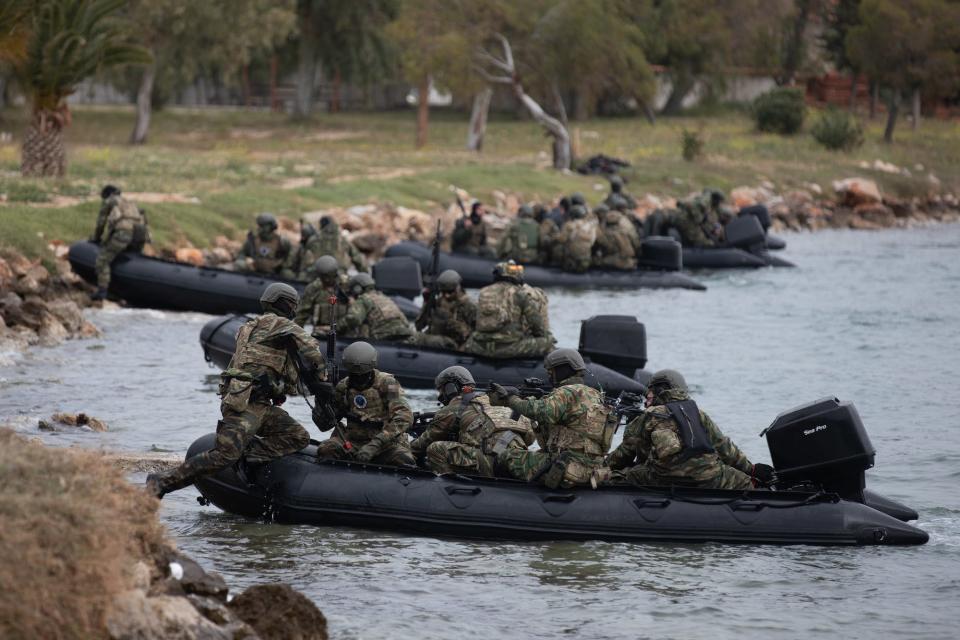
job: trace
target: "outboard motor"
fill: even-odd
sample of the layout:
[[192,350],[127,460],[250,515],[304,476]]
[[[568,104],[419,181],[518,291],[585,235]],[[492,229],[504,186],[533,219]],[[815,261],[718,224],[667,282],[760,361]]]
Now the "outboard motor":
[[633,377],[636,369],[643,369],[647,361],[645,327],[634,316],[620,315],[598,315],[582,321],[578,350],[585,358],[614,370],[628,377]]
[[765,231],[757,217],[752,215],[736,217],[724,227],[724,236],[727,245],[732,247],[748,249],[754,246],[763,246],[765,243]]
[[840,402],[837,398],[827,397],[780,413],[772,424],[760,434],[766,437],[780,488],[810,484],[835,493],[846,499],[864,502],[865,471],[874,465],[875,452],[856,409],[851,402]]
[[771,217],[768,208],[764,205],[758,204],[741,208],[738,213],[739,217],[751,216],[755,217],[760,223],[765,233],[771,227]]
[[674,238],[663,236],[652,236],[641,240],[641,249],[638,261],[638,268],[655,269],[669,271],[677,271],[682,270],[682,246]]
[[397,295],[412,299],[423,292],[423,282],[420,264],[412,258],[404,256],[384,258],[373,266],[373,276],[377,289],[388,295]]

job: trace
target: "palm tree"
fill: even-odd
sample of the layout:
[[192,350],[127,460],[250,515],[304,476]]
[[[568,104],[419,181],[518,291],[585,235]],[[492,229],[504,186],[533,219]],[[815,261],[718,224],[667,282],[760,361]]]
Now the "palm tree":
[[33,0],[33,10],[27,19],[28,38],[25,57],[16,66],[21,86],[31,98],[32,119],[23,143],[21,171],[24,176],[63,176],[67,165],[62,131],[70,124],[70,114],[66,100],[80,82],[103,69],[124,64],[148,64],[152,59],[146,50],[129,43],[128,34],[115,17],[128,0]]

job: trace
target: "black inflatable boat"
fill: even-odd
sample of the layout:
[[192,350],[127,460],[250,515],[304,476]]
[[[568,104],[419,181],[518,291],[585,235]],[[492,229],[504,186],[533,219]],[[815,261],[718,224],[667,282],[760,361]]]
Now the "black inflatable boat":
[[[254,274],[241,273],[208,267],[198,267],[129,252],[119,255],[113,264],[109,291],[132,306],[138,307],[219,314],[228,313],[260,313],[259,298],[264,288],[272,282],[286,282],[302,293],[307,283]],[[68,256],[72,270],[89,282],[96,284],[95,263],[100,247],[92,242],[82,241],[71,245]],[[405,295],[394,295],[393,299],[408,317],[415,318],[420,309],[409,299],[419,293],[419,287],[413,286]]]
[[[299,453],[281,458],[250,472],[244,482],[231,468],[196,482],[203,499],[229,513],[283,523],[376,528],[436,536],[448,536],[479,539],[656,541],[839,545],[909,545],[926,543],[929,534],[902,521],[915,518],[917,513],[893,501],[862,491],[853,494],[836,491],[829,484],[797,490],[757,491],[708,490],[672,487],[606,487],[596,491],[584,488],[554,490],[517,481],[452,475],[438,476],[423,470],[334,461],[316,462],[313,445]],[[824,451],[806,448],[807,454],[821,456],[811,467],[808,479],[820,482],[824,467],[831,467],[835,475],[863,476],[864,450],[851,457],[849,447],[870,446],[856,437],[855,429],[845,429],[848,448],[826,456]],[[817,403],[796,409],[781,430],[802,435],[806,419],[824,420],[808,411]],[[188,458],[212,448],[215,436],[211,433],[195,441],[187,452]],[[777,472],[790,478],[796,471],[782,467],[774,439],[768,439]],[[838,485],[845,489],[847,481],[841,478]]]
[[[588,370],[587,383],[613,394],[623,391],[642,393],[650,373],[643,369],[646,363],[645,327],[631,316],[596,316],[582,323],[579,349],[587,361]],[[485,383],[491,380],[506,385],[521,386],[527,378],[548,379],[541,359],[489,359],[452,351],[392,343],[376,342],[379,355],[379,368],[394,375],[404,387],[433,389],[436,375],[447,366],[459,365],[467,367],[478,381]],[[230,315],[212,319],[201,328],[200,341],[206,361],[225,369],[234,353],[236,333],[248,317]],[[337,343],[338,358],[351,340],[339,339]]]
[[[675,241],[659,237],[657,247],[665,250],[667,262],[674,263],[670,270],[644,269],[624,271],[591,269],[581,274],[568,272],[557,268],[529,265],[525,265],[524,282],[539,287],[616,288],[628,289],[645,288],[683,288],[695,290],[706,290],[705,286],[687,275],[679,272],[680,258],[680,247]],[[439,256],[439,270],[454,269],[462,276],[464,287],[483,287],[493,282],[492,268],[496,261],[476,256],[441,252]],[[410,257],[417,261],[425,274],[431,267],[432,252],[430,248],[417,242],[407,241],[389,247],[386,253],[388,257]],[[648,240],[648,246],[656,246]]]

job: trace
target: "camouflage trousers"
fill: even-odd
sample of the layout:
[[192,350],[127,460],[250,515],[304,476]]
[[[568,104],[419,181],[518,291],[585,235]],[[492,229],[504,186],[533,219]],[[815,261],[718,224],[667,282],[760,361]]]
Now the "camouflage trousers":
[[[370,460],[371,463],[393,466],[416,466],[416,461],[411,450],[405,433],[399,441],[385,446],[377,456]],[[338,436],[334,435],[320,444],[317,449],[317,458],[321,460],[325,459],[344,460],[349,461],[354,459],[356,453],[366,442],[351,441],[349,451],[344,445],[344,441]]]
[[131,231],[123,230],[118,230],[112,232],[109,237],[100,247],[99,251],[95,264],[95,270],[97,278],[97,284],[99,288],[107,289],[111,278],[111,264],[121,252],[125,251],[131,244],[133,239],[133,235]]
[[413,337],[405,341],[406,344],[449,350],[458,350],[458,343],[453,339],[445,335],[422,333],[416,333]]
[[603,484],[629,484],[637,486],[664,486],[668,485],[689,486],[701,488],[728,489],[740,490],[753,488],[750,476],[735,468],[721,464],[716,473],[707,477],[673,476],[664,476],[643,464],[610,473],[610,480]]
[[523,449],[513,449],[503,452],[497,459],[497,465],[511,477],[529,482],[535,481],[553,488],[569,488],[575,486],[589,485],[592,471],[603,464],[602,458],[595,458],[581,453],[565,452],[559,454],[542,451],[531,451]]
[[490,358],[505,358],[542,357],[553,349],[555,342],[551,336],[522,338],[517,340],[508,342],[495,340],[487,340],[470,336],[463,350],[472,354]]
[[213,474],[234,464],[243,457],[250,463],[263,463],[298,451],[309,445],[309,433],[281,407],[251,402],[242,413],[222,406],[223,419],[218,423],[214,448],[189,459],[179,466],[161,477],[161,487],[164,492],[174,491],[194,483],[198,478]]
[[438,441],[430,444],[426,450],[427,466],[436,473],[460,473],[490,477],[495,476],[494,466],[495,460],[493,456],[484,454],[479,448],[457,442],[447,441]]

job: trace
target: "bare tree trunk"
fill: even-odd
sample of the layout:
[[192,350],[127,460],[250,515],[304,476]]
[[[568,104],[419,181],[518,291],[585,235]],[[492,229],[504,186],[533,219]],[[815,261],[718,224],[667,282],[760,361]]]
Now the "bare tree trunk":
[[147,138],[152,112],[152,95],[156,72],[156,64],[154,63],[144,68],[136,98],[136,118],[135,125],[130,138],[130,144],[137,145],[144,144]]
[[879,101],[879,83],[874,80],[870,80],[870,87],[869,110],[869,117],[872,121],[876,117],[877,105]]
[[583,121],[589,118],[588,102],[582,91],[578,90],[574,90],[573,94],[574,98],[574,119],[578,121]]
[[314,86],[317,64],[317,49],[316,36],[314,32],[312,12],[308,9],[302,9],[299,18],[300,29],[299,52],[299,60],[295,100],[293,115],[294,119],[306,119],[310,117],[313,110]]
[[917,130],[921,116],[921,95],[920,88],[918,87],[913,89],[912,98],[912,130]]
[[517,98],[525,107],[533,119],[546,129],[547,133],[554,138],[553,149],[553,168],[562,170],[571,168],[571,147],[569,134],[565,126],[558,120],[547,114],[538,103],[525,93],[523,87],[518,81],[514,83],[514,92]]
[[341,109],[341,92],[342,78],[340,70],[337,69],[334,75],[332,86],[331,98],[330,100],[328,109],[330,113],[338,113]]
[[852,72],[850,90],[850,94],[849,109],[852,113],[856,111],[857,94],[858,86],[858,76],[856,72]]
[[649,123],[649,124],[654,125],[656,122],[656,116],[654,111],[650,104],[645,100],[638,100],[641,110]]
[[243,105],[248,108],[251,103],[251,92],[249,72],[249,64],[244,64],[241,68],[241,88]]
[[470,122],[467,139],[467,150],[481,152],[483,144],[488,118],[490,104],[493,92],[492,88],[487,87],[474,96],[471,112]]
[[682,71],[679,75],[673,75],[671,92],[664,106],[660,112],[665,115],[677,115],[683,110],[683,102],[694,86],[695,82],[692,76]]
[[777,82],[781,87],[793,84],[797,72],[801,66],[804,50],[804,36],[814,0],[795,0],[797,14],[793,17],[792,30],[785,45],[786,49],[781,74]]
[[893,143],[893,135],[899,111],[900,101],[901,100],[899,91],[895,90],[891,90],[891,97],[888,103],[888,116],[884,134],[884,141],[887,143]]
[[278,58],[276,54],[272,54],[270,62],[269,91],[270,109],[273,111],[279,111],[281,108],[277,93]]
[[428,137],[429,113],[429,96],[430,80],[429,76],[425,74],[421,79],[418,88],[418,104],[417,117],[416,140],[415,145],[418,149],[423,147],[427,143]]
[[558,85],[555,80],[551,85],[551,88],[554,100],[556,111],[558,114],[560,120],[564,125],[568,125],[568,118],[565,104]]

